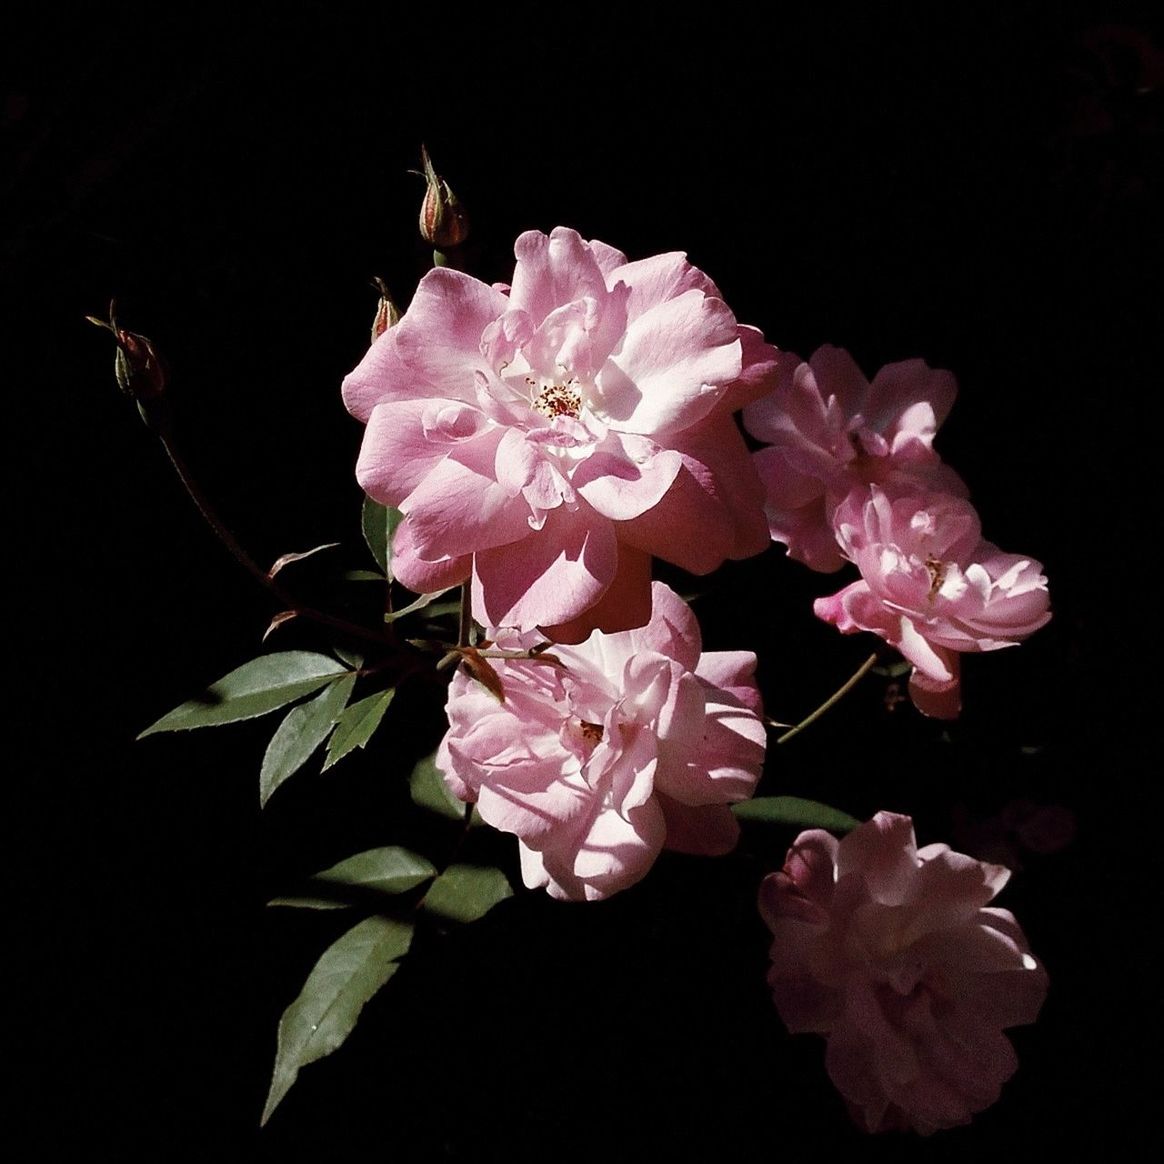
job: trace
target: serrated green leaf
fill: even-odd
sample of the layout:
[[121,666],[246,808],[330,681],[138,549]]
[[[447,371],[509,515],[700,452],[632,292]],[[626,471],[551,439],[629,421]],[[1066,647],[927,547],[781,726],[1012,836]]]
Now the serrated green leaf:
[[346,706],[356,681],[355,673],[345,672],[341,677],[333,681],[315,698],[290,710],[271,739],[263,759],[260,775],[260,802],[263,807],[275,789],[302,766],[325,740]]
[[505,875],[496,868],[465,865],[451,865],[434,882],[425,896],[423,903],[425,909],[449,920],[466,923],[477,920],[502,900],[512,896],[513,891]]
[[335,1051],[350,1034],[364,1005],[393,975],[411,943],[412,925],[391,919],[373,916],[350,929],[326,950],[310,974],[300,994],[285,1011],[279,1024],[276,1057],[270,1090],[260,1123],[265,1124],[295,1081],[301,1068]]
[[395,530],[402,518],[400,511],[392,507],[387,507],[365,496],[361,517],[361,522],[365,540],[377,564],[384,573],[388,581],[393,580],[391,543]]
[[162,731],[185,730],[234,722],[266,714],[318,689],[334,678],[346,673],[345,668],[333,658],[309,651],[287,651],[262,656],[243,665],[212,684],[202,695],[175,708],[141,733],[137,739]]
[[843,832],[848,832],[861,824],[858,820],[840,810],[813,800],[790,796],[755,798],[732,805],[732,812],[741,820],[792,825],[804,828],[820,828]]
[[[428,860],[401,847],[389,846],[366,851],[355,855],[311,877],[312,884],[331,886],[341,889],[363,889],[392,894],[406,892],[436,875],[436,869]],[[342,908],[350,904],[338,894],[334,897],[290,896],[273,899],[268,905],[276,905],[319,909]]]
[[410,799],[418,806],[453,820],[463,820],[466,810],[466,805],[455,797],[448,789],[440,772],[435,765],[435,752],[417,761],[409,778]]
[[356,747],[363,748],[376,730],[395,694],[395,688],[389,688],[357,702],[347,709],[341,717],[329,742],[327,756],[323,766],[325,771],[332,766]]

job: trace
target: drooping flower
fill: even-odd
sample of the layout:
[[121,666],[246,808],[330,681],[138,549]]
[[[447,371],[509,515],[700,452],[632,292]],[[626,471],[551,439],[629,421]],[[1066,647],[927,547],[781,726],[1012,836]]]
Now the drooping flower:
[[768,446],[753,455],[766,492],[766,509],[772,539],[786,544],[790,556],[822,572],[838,570],[845,561],[834,536],[833,511],[855,487],[872,483],[938,490],[964,497],[967,490],[955,472],[940,461],[932,446],[934,435],[953,405],[957,389],[953,375],[915,359],[885,365],[869,383],[847,351],[826,344],[805,363],[790,355],[780,362],[775,389],[744,410],[745,428]]
[[[733,848],[739,829],[727,805],[750,796],[758,779],[766,745],[753,671],[757,660],[751,652],[701,652],[701,635],[692,611],[665,584],[653,583],[651,619],[642,628],[610,634],[594,631],[583,644],[553,648],[561,666],[543,658],[496,660],[506,699],[502,704],[481,685],[460,672],[453,678],[447,709],[450,726],[435,758],[449,788],[463,801],[474,801],[484,821],[519,838],[524,882],[565,900],[600,900],[642,879],[663,847],[694,854],[722,854]],[[540,640],[538,633],[501,632],[494,645],[505,650],[527,650]]]
[[394,570],[405,586],[422,593],[472,579],[474,614],[483,625],[518,628],[553,627],[556,640],[580,641],[595,625],[611,631],[644,624],[650,610],[649,559],[653,554],[700,575],[767,545],[762,488],[731,413],[769,388],[777,355],[755,329],[739,325],[711,280],[677,252],[629,263],[620,251],[559,226],[549,237],[532,231],[518,237],[512,287],[492,287],[453,269],[435,269],[425,274],[403,319],[379,339],[343,384],[344,403],[367,427],[357,466],[357,479],[373,498],[404,511],[394,544]]
[[1038,561],[1003,552],[982,538],[978,516],[970,503],[956,496],[910,492],[894,497],[874,484],[866,490],[855,489],[834,514],[838,542],[847,559],[855,563],[863,576],[834,595],[816,600],[814,612],[846,634],[869,630],[897,648],[914,667],[909,690],[916,705],[927,714],[950,719],[959,713],[959,653],[989,651],[1015,645],[1050,620],[1048,586]]
[[1002,1084],[1016,1071],[1017,1059],[1003,1028],[1034,1022],[1046,992],[1047,979],[1011,912],[988,905],[1010,877],[1006,867],[986,864],[937,844],[917,850],[911,818],[882,811],[840,841],[820,829],[801,833],[789,851],[782,871],[767,876],[760,890],[760,910],[773,935],[769,980],[777,1009],[791,1033],[819,1033],[827,1039],[826,1068],[859,1125],[871,1132],[910,1126],[924,1134],[963,1123],[997,1100]]

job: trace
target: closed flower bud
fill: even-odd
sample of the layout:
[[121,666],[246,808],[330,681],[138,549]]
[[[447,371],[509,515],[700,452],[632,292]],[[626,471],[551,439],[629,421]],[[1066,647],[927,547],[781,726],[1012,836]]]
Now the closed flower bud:
[[457,198],[446,181],[436,173],[426,149],[422,146],[423,175],[426,182],[426,190],[420,213],[419,224],[420,233],[425,242],[441,250],[452,248],[461,244],[467,239],[469,232],[469,221]]
[[400,312],[392,299],[384,282],[378,277],[373,279],[373,285],[380,291],[380,297],[371,330],[371,339],[373,343],[386,331],[397,323],[400,318]]
[[115,377],[121,390],[140,404],[155,400],[163,394],[166,384],[165,370],[151,340],[138,334],[127,331],[117,325],[114,310],[115,305],[111,302],[109,320],[105,321],[92,316],[86,317],[88,321],[111,332],[117,344],[115,359]]

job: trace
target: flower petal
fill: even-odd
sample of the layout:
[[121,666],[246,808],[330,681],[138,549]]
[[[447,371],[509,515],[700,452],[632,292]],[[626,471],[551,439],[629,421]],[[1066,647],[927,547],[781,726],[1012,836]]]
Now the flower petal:
[[519,551],[500,547],[477,553],[474,560],[473,613],[484,625],[529,627],[569,622],[598,601],[616,576],[618,549],[613,525],[581,503],[572,510],[565,506],[549,511],[544,528],[523,541]]

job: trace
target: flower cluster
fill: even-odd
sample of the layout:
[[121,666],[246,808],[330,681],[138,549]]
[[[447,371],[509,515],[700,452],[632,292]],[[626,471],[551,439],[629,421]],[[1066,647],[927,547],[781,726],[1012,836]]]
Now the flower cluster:
[[[503,703],[463,672],[454,677],[447,708],[450,727],[438,750],[437,763],[455,796],[475,803],[485,822],[519,837],[523,876],[529,887],[545,886],[554,897],[578,900],[601,899],[642,879],[662,848],[713,856],[732,849],[739,829],[728,806],[752,795],[765,754],[765,735],[753,673],[756,660],[751,652],[701,652],[700,630],[689,608],[666,585],[654,583],[650,621],[643,628],[610,634],[595,630],[581,645],[555,648],[554,658],[501,659],[496,666],[506,695]],[[496,647],[520,652],[538,643],[535,633],[501,632]]]
[[[915,359],[887,366],[869,383],[846,352],[825,346],[806,362],[776,352],[755,329],[739,324],[710,279],[676,252],[633,263],[611,247],[561,228],[519,237],[512,285],[487,285],[452,269],[433,269],[421,281],[406,315],[380,335],[343,387],[347,408],[367,425],[356,474],[370,496],[403,512],[392,546],[396,577],[418,593],[465,583],[486,638],[452,680],[436,763],[449,789],[495,827],[518,837],[524,883],[566,900],[600,900],[641,880],[663,848],[707,856],[729,852],[738,837],[731,804],[753,795],[764,761],[766,737],[751,652],[703,652],[696,617],[675,593],[650,577],[653,556],[701,575],[780,540],[791,556],[825,573],[855,564],[861,578],[815,604],[816,614],[845,632],[873,631],[913,664],[913,702],[931,716],[957,715],[960,654],[1014,645],[1049,619],[1046,582],[1036,561],[1003,553],[985,539],[961,478],[933,451],[934,435],[955,401],[954,378]],[[1047,981],[1012,916],[988,905],[1009,874],[936,844],[917,851],[910,818],[882,813],[839,842],[820,830],[803,833],[761,891],[761,909],[774,935],[770,984],[789,1029],[826,1035],[828,1071],[866,1129],[911,1125],[924,1133],[959,1123],[994,1100],[1016,1063],[1002,1028],[1035,1019]],[[732,414],[742,409],[746,428],[765,446],[750,455]]]
[[960,477],[940,460],[933,448],[933,436],[953,404],[956,387],[952,376],[915,359],[885,366],[869,383],[847,352],[826,345],[807,362],[782,362],[775,390],[744,408],[748,431],[768,445],[754,455],[766,492],[766,509],[771,537],[787,545],[789,555],[820,571],[834,571],[849,561],[859,568],[861,580],[814,604],[817,615],[847,633],[870,630],[898,649],[914,667],[909,690],[917,708],[935,717],[955,718],[960,710],[958,653],[994,650],[1017,643],[1049,620],[1047,589],[1039,562],[1004,553],[981,537],[979,521]]
[[840,841],[819,829],[802,833],[789,850],[783,870],[764,879],[759,908],[773,934],[769,980],[777,1009],[790,1031],[825,1035],[827,1071],[860,1125],[869,1131],[908,1126],[925,1133],[961,1124],[994,1102],[1018,1063],[1003,1028],[1034,1022],[1046,992],[1047,975],[1031,953],[1024,935],[1010,912],[988,905],[1009,879],[1009,871],[932,844],[917,850],[911,819],[883,811]]

